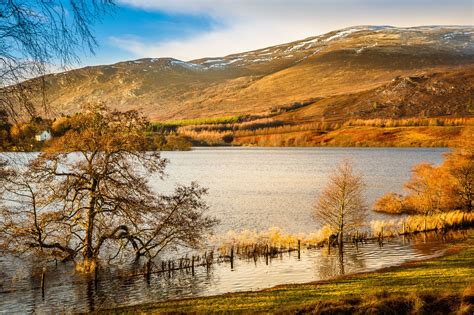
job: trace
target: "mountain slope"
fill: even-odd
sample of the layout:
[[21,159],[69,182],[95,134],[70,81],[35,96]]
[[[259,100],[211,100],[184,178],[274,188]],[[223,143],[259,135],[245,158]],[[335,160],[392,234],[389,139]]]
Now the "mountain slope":
[[206,58],[186,62],[168,58],[135,60],[102,66],[88,67],[46,77],[47,95],[55,114],[76,112],[84,102],[102,101],[120,110],[139,108],[152,119],[162,120],[220,116],[238,114],[264,114],[299,103],[305,102],[310,105],[281,114],[283,118],[301,121],[308,121],[324,119],[335,120],[363,117],[388,117],[393,118],[423,115],[427,116],[466,115],[473,114],[472,101],[474,94],[474,27],[427,27],[405,28],[361,26],[345,29],[291,43],[219,58]]

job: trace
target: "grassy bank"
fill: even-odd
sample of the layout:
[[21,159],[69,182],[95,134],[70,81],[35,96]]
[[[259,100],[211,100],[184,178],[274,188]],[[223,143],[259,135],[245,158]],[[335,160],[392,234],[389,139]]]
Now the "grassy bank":
[[118,309],[108,312],[112,313],[135,313],[184,312],[204,313],[215,312],[240,312],[303,313],[308,312],[322,314],[326,313],[351,314],[357,313],[386,314],[437,314],[472,314],[474,310],[474,237],[452,246],[446,256],[426,261],[408,263],[402,266],[389,268],[375,272],[340,277],[333,280],[301,285],[285,285],[261,291],[227,294],[211,297],[179,300]]

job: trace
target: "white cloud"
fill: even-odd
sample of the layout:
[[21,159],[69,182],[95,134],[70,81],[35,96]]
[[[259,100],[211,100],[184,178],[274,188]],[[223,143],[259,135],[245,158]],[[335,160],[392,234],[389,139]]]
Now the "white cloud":
[[265,47],[320,34],[337,29],[355,25],[389,25],[406,26],[444,24],[472,24],[471,10],[472,4],[470,0],[449,1],[433,0],[401,0],[396,2],[379,0],[295,0],[289,1],[277,0],[119,0],[121,4],[148,10],[185,14],[208,15],[224,26],[189,38],[151,43],[145,39],[134,37],[110,38],[112,44],[138,57],[174,57],[179,59],[188,60],[204,57],[219,56]]

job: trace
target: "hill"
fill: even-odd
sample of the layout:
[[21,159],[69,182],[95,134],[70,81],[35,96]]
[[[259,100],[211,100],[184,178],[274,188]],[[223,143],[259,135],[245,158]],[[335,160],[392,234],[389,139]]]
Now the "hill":
[[317,121],[344,121],[351,118],[389,118],[451,116],[467,116],[473,114],[474,76],[474,28],[461,26],[398,28],[387,26],[360,26],[340,30],[294,42],[244,53],[235,54],[219,58],[205,58],[187,62],[169,58],[153,58],[122,62],[116,64],[82,68],[46,77],[47,95],[55,114],[70,114],[78,111],[84,102],[102,101],[120,110],[139,108],[153,120],[169,120],[249,114],[262,116],[277,113],[281,113],[281,119],[300,122]]

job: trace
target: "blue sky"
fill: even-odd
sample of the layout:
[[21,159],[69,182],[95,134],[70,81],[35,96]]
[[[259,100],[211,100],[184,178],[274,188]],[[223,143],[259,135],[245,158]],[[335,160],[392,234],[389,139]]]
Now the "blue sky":
[[99,45],[94,56],[90,55],[83,56],[82,65],[108,64],[120,61],[148,57],[173,57],[184,60],[190,60],[203,57],[221,56],[287,42],[321,34],[333,30],[356,25],[383,25],[406,26],[431,25],[474,25],[474,9],[472,0],[401,0],[397,1],[371,0],[218,0],[118,0],[116,9],[95,26],[95,34]]

